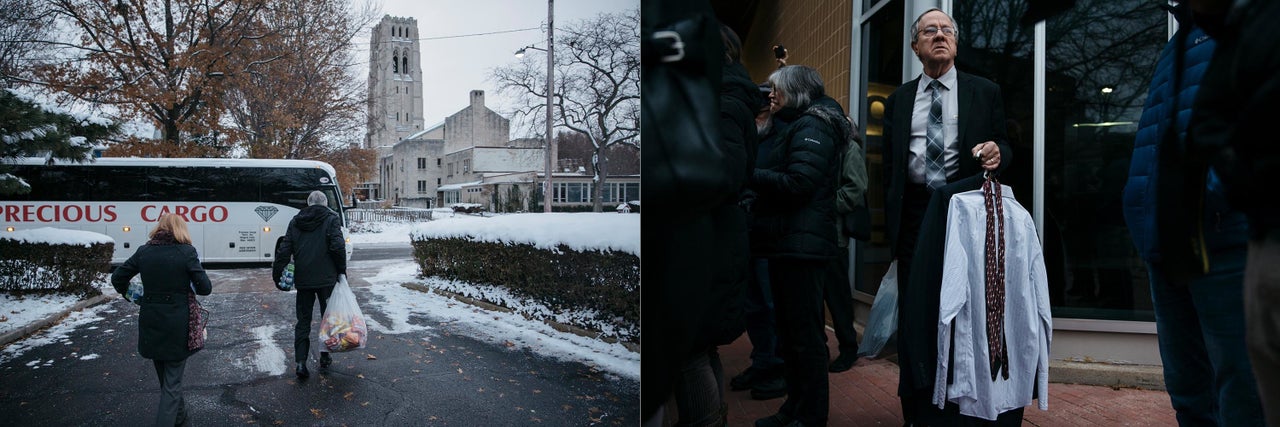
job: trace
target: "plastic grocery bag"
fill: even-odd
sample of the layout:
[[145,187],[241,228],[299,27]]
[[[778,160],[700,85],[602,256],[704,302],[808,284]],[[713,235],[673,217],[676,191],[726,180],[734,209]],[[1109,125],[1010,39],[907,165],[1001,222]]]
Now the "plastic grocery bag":
[[287,265],[281,276],[281,280],[276,285],[277,288],[282,291],[289,291],[293,289],[295,277],[295,264],[291,260]]
[[326,310],[323,316],[319,332],[319,339],[327,352],[342,352],[365,348],[366,344],[367,330],[366,324],[356,299],[347,282],[345,275],[340,275],[339,280],[328,300]]
[[897,262],[895,259],[891,264],[881,283],[873,302],[867,325],[864,331],[863,341],[859,345],[858,357],[878,357],[888,341],[896,331],[898,309],[897,304],[898,294],[897,271]]

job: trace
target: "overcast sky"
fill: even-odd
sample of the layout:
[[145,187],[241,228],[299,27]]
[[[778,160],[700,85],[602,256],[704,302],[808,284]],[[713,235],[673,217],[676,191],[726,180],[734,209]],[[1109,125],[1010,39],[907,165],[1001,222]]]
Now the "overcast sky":
[[[470,90],[485,90],[487,107],[509,117],[510,101],[497,96],[497,88],[488,77],[492,68],[517,62],[514,52],[522,47],[532,44],[540,48],[546,48],[546,35],[542,28],[547,20],[547,0],[372,0],[380,3],[383,15],[416,18],[420,42],[423,72],[424,126],[431,126],[468,105]],[[554,0],[555,37],[558,41],[564,35],[559,30],[571,23],[604,12],[618,13],[639,8],[640,0]],[[368,33],[357,42],[360,57],[368,61]],[[532,30],[470,37],[440,38],[453,36],[514,30],[532,28]],[[513,123],[511,137],[528,136]],[[529,55],[544,57],[544,52],[530,50]]]

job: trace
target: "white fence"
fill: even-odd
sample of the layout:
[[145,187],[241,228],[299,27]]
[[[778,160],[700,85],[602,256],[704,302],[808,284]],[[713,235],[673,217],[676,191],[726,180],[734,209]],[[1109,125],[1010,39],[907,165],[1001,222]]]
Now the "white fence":
[[356,221],[361,222],[417,222],[428,221],[432,219],[432,210],[408,209],[398,209],[394,208],[384,209],[364,209],[358,208],[343,210],[348,222]]

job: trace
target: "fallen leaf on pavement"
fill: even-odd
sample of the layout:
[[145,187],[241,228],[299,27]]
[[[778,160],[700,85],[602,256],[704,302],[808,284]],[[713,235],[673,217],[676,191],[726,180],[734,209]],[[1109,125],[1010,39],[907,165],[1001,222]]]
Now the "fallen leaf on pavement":
[[354,392],[348,392],[343,395],[344,399],[349,400],[349,401],[352,400],[352,395],[353,397]]
[[371,354],[367,354],[366,357],[367,360],[376,360],[377,358],[377,357]]
[[313,408],[309,411],[318,419],[320,419],[324,417],[322,410]]
[[358,374],[357,377],[358,378],[362,379],[364,378],[363,374]]

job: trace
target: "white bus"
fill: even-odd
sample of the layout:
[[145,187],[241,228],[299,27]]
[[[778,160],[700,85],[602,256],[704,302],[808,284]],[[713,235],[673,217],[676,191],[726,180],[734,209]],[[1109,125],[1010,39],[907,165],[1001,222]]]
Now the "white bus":
[[204,263],[271,262],[277,244],[284,235],[290,220],[304,207],[310,191],[319,190],[327,195],[330,208],[342,218],[348,260],[353,252],[342,212],[341,195],[332,166],[320,161],[253,159],[205,159],[100,158],[84,163],[57,161],[48,163],[42,158],[24,158],[5,162],[14,169],[10,173],[24,180],[32,189],[28,194],[0,195],[0,233],[44,227],[85,230],[105,234],[116,240],[112,264],[121,264],[148,240],[147,235],[162,213],[174,213],[186,219],[195,246]]

